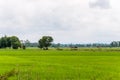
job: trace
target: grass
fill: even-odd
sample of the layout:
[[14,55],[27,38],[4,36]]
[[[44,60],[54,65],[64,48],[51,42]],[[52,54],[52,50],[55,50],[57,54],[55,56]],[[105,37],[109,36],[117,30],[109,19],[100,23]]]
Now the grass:
[[85,48],[77,51],[73,51],[67,50],[60,51],[54,50],[44,51],[37,49],[18,50],[1,49],[0,52],[0,73],[3,74],[7,72],[8,72],[14,68],[19,71],[18,75],[16,75],[12,77],[9,78],[9,80],[120,80],[120,53],[119,48],[115,49],[101,49],[103,50],[95,49],[85,49]]

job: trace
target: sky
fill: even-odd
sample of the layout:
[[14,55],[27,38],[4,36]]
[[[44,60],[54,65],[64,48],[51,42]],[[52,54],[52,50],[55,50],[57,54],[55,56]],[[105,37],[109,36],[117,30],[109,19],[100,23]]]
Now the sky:
[[120,1],[118,0],[0,0],[0,37],[4,36],[5,35],[10,36],[14,35],[19,37],[21,39],[19,40],[24,40],[28,39],[32,42],[36,42],[43,36],[52,36],[54,39],[54,43],[109,43],[112,41],[119,41],[120,39]]

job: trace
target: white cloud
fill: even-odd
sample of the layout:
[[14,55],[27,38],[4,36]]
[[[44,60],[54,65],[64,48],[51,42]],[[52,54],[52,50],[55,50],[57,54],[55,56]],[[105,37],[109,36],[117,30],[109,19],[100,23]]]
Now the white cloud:
[[[22,39],[28,39],[32,41],[37,41],[41,36],[46,35],[50,35],[54,37],[56,44],[57,42],[68,43],[93,42],[104,42],[111,41],[114,39],[119,40],[120,30],[119,28],[120,24],[120,15],[119,4],[116,5],[117,2],[118,4],[118,0],[109,0],[111,1],[105,0],[93,0],[95,1],[87,0],[39,0],[0,0],[0,33],[4,35],[4,34],[9,35],[16,35],[20,37]],[[94,3],[94,7],[100,7],[98,8],[90,8],[91,5],[92,7]],[[93,2],[90,5],[89,2]]]
[[107,9],[110,8],[110,4],[109,0],[96,0],[92,1],[89,3],[90,7],[94,8],[95,7],[99,7],[103,9]]

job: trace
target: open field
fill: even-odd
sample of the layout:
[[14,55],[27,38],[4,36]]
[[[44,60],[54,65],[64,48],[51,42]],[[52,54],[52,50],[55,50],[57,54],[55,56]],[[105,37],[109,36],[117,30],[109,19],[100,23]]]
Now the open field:
[[10,78],[10,80],[120,80],[120,53],[119,49],[87,49],[83,48],[85,49],[81,49],[78,51],[63,50],[61,51],[53,50],[45,51],[37,49],[18,50],[1,49],[0,52],[0,73],[2,74],[11,70],[14,68],[18,70],[19,71],[18,75],[15,76]]

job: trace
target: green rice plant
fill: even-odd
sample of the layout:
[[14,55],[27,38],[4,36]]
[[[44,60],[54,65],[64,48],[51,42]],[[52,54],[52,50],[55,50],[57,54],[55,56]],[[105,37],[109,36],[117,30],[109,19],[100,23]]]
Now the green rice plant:
[[[50,50],[46,51],[38,49],[28,49],[24,50],[20,49],[19,50],[1,49],[0,52],[0,70],[1,76],[5,74],[1,74],[5,72],[6,75],[12,68],[15,68],[18,72],[16,75],[8,77],[8,80],[120,80],[120,52],[115,49],[113,51],[109,51],[112,49],[106,48],[102,48],[102,50],[100,50],[92,48],[88,48],[88,51],[84,51],[87,49],[80,49],[76,51],[66,50],[63,49],[62,51],[56,50]],[[95,51],[92,51],[93,50]]]
[[0,80],[8,80],[9,78],[18,74],[18,71],[14,69],[1,75],[0,76]]

